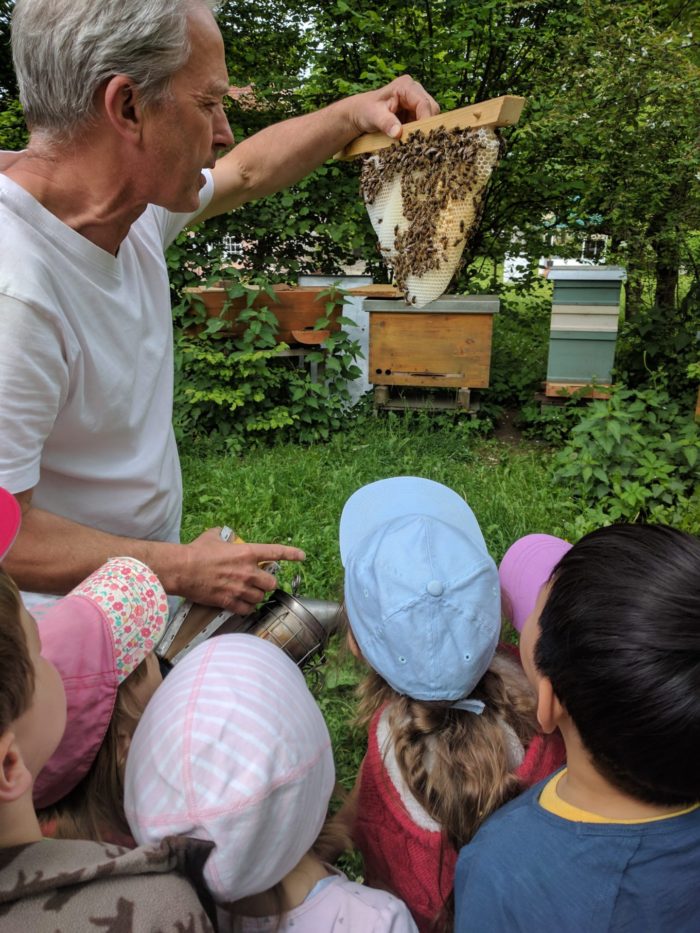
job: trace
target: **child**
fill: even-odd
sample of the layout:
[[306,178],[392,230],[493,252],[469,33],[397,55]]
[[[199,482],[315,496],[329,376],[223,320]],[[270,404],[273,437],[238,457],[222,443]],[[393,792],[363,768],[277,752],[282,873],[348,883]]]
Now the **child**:
[[530,534],[516,541],[506,552],[499,566],[499,575],[503,613],[517,631],[521,633],[528,616],[533,612],[541,589],[548,579],[555,565],[571,547],[569,543],[557,537],[545,534]]
[[199,646],[174,668],[145,711],[133,738],[127,762],[125,810],[135,838],[140,842],[155,842],[174,832],[214,842],[214,850],[205,864],[203,880],[217,904],[220,930],[361,933],[409,933],[416,929],[405,906],[391,895],[352,883],[340,872],[321,862],[311,850],[324,822],[334,782],[334,768],[328,730],[297,666],[279,648],[250,634],[221,635]]
[[461,497],[443,485],[413,476],[378,481],[358,490],[345,504],[340,523],[340,551],[345,570],[345,599],[351,645],[372,669],[362,686],[361,718],[370,725],[368,747],[350,802],[341,815],[350,824],[352,837],[363,855],[368,883],[393,891],[407,903],[421,931],[450,927],[450,903],[456,854],[490,812],[519,793],[528,781],[538,780],[561,764],[563,748],[557,742],[545,743],[537,733],[534,695],[517,660],[506,650],[497,650],[501,622],[498,575],[473,513]]
[[[91,927],[144,933],[188,929],[202,933],[213,930],[190,884],[174,870],[202,853],[195,843],[184,841],[131,851],[84,841],[60,841],[43,839],[32,802],[33,780],[60,743],[66,719],[66,702],[63,684],[55,668],[42,656],[37,624],[24,608],[15,583],[0,566],[0,930],[27,930],[33,933],[71,933]],[[19,528],[20,512],[16,499],[0,488],[0,562],[6,554]]]
[[[696,933],[700,916],[700,652],[700,542],[694,537],[663,526],[621,525],[603,528],[584,537],[559,559],[522,631],[523,663],[538,693],[538,718],[546,732],[559,726],[566,745],[568,766],[491,817],[460,855],[456,879],[457,930],[558,931],[653,931],[657,933]],[[538,561],[537,548],[523,545],[531,560]],[[511,600],[519,604],[518,586],[511,586]]]
[[45,656],[55,665],[61,675],[67,695],[68,713],[67,726],[60,746],[41,772],[34,787],[34,799],[47,835],[59,838],[106,840],[133,846],[123,811],[123,777],[128,745],[142,711],[162,679],[154,649],[168,621],[168,603],[161,583],[151,570],[134,558],[112,558],[65,597],[48,609],[38,622]]

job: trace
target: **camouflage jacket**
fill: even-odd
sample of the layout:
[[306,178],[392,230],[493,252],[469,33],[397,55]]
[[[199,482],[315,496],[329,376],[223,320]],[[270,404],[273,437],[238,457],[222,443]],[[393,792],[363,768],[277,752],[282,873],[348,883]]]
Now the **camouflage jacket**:
[[210,844],[174,837],[157,846],[144,846],[133,849],[87,841],[50,839],[0,850],[0,933],[128,933],[211,933],[213,928],[190,882],[183,875],[197,876],[210,850]]

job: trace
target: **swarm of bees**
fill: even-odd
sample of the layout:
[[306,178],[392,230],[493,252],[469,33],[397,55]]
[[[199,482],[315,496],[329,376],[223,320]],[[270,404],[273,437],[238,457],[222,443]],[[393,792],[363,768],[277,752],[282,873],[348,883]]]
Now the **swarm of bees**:
[[466,244],[478,226],[487,182],[502,151],[502,140],[495,130],[488,128],[452,130],[437,128],[426,134],[417,130],[403,143],[389,147],[366,157],[362,169],[360,189],[379,242],[379,250],[392,271],[395,282],[408,303],[420,308],[444,293],[456,270]]

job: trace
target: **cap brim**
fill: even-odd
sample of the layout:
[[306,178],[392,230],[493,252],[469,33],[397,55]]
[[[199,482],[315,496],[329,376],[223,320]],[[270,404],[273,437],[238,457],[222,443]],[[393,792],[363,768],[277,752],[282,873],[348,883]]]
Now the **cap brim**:
[[560,538],[544,534],[531,534],[519,539],[508,549],[499,567],[499,577],[504,598],[503,603],[504,613],[517,631],[521,631],[528,617],[534,609],[541,589],[550,576],[555,566],[572,545]]
[[6,556],[13,544],[18,533],[21,523],[21,509],[16,497],[0,486],[0,562]]
[[60,799],[77,785],[90,768],[102,743],[111,719],[119,686],[154,649],[167,624],[167,597],[160,583],[150,569],[134,558],[113,558],[92,574],[67,596],[57,602],[37,620],[42,643],[42,655],[54,664],[62,678],[67,698],[67,723],[61,743],[38,776],[34,786],[35,806],[46,806]]
[[117,695],[118,680],[114,665],[114,651],[112,639],[102,611],[98,606],[86,599],[70,595],[61,599],[37,620],[42,644],[42,655],[54,665],[63,680],[67,704],[66,728],[57,749],[37,777],[32,791],[36,807],[49,806],[62,798],[85,776],[95,758],[109,726]]
[[466,534],[477,547],[488,553],[485,542],[477,521],[470,507],[456,492],[441,484],[428,479],[410,476],[403,476],[380,480],[361,487],[347,500],[341,515],[339,533],[340,552],[343,566],[356,546],[378,528],[395,519],[410,515],[421,515],[439,520]]

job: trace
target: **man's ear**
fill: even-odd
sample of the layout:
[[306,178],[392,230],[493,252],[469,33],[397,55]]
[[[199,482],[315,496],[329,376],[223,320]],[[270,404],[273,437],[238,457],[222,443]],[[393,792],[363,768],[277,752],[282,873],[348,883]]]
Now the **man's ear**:
[[125,75],[115,75],[105,84],[103,92],[103,102],[105,115],[114,128],[120,135],[140,138],[143,127],[143,111],[138,90],[134,86],[133,81]]
[[32,777],[22,758],[19,748],[16,742],[14,733],[8,730],[0,736],[0,804],[13,802],[22,796],[27,790],[31,790],[32,784]]
[[548,677],[540,677],[537,684],[537,719],[544,733],[548,734],[553,732],[559,725],[565,714],[564,708],[555,693]]

